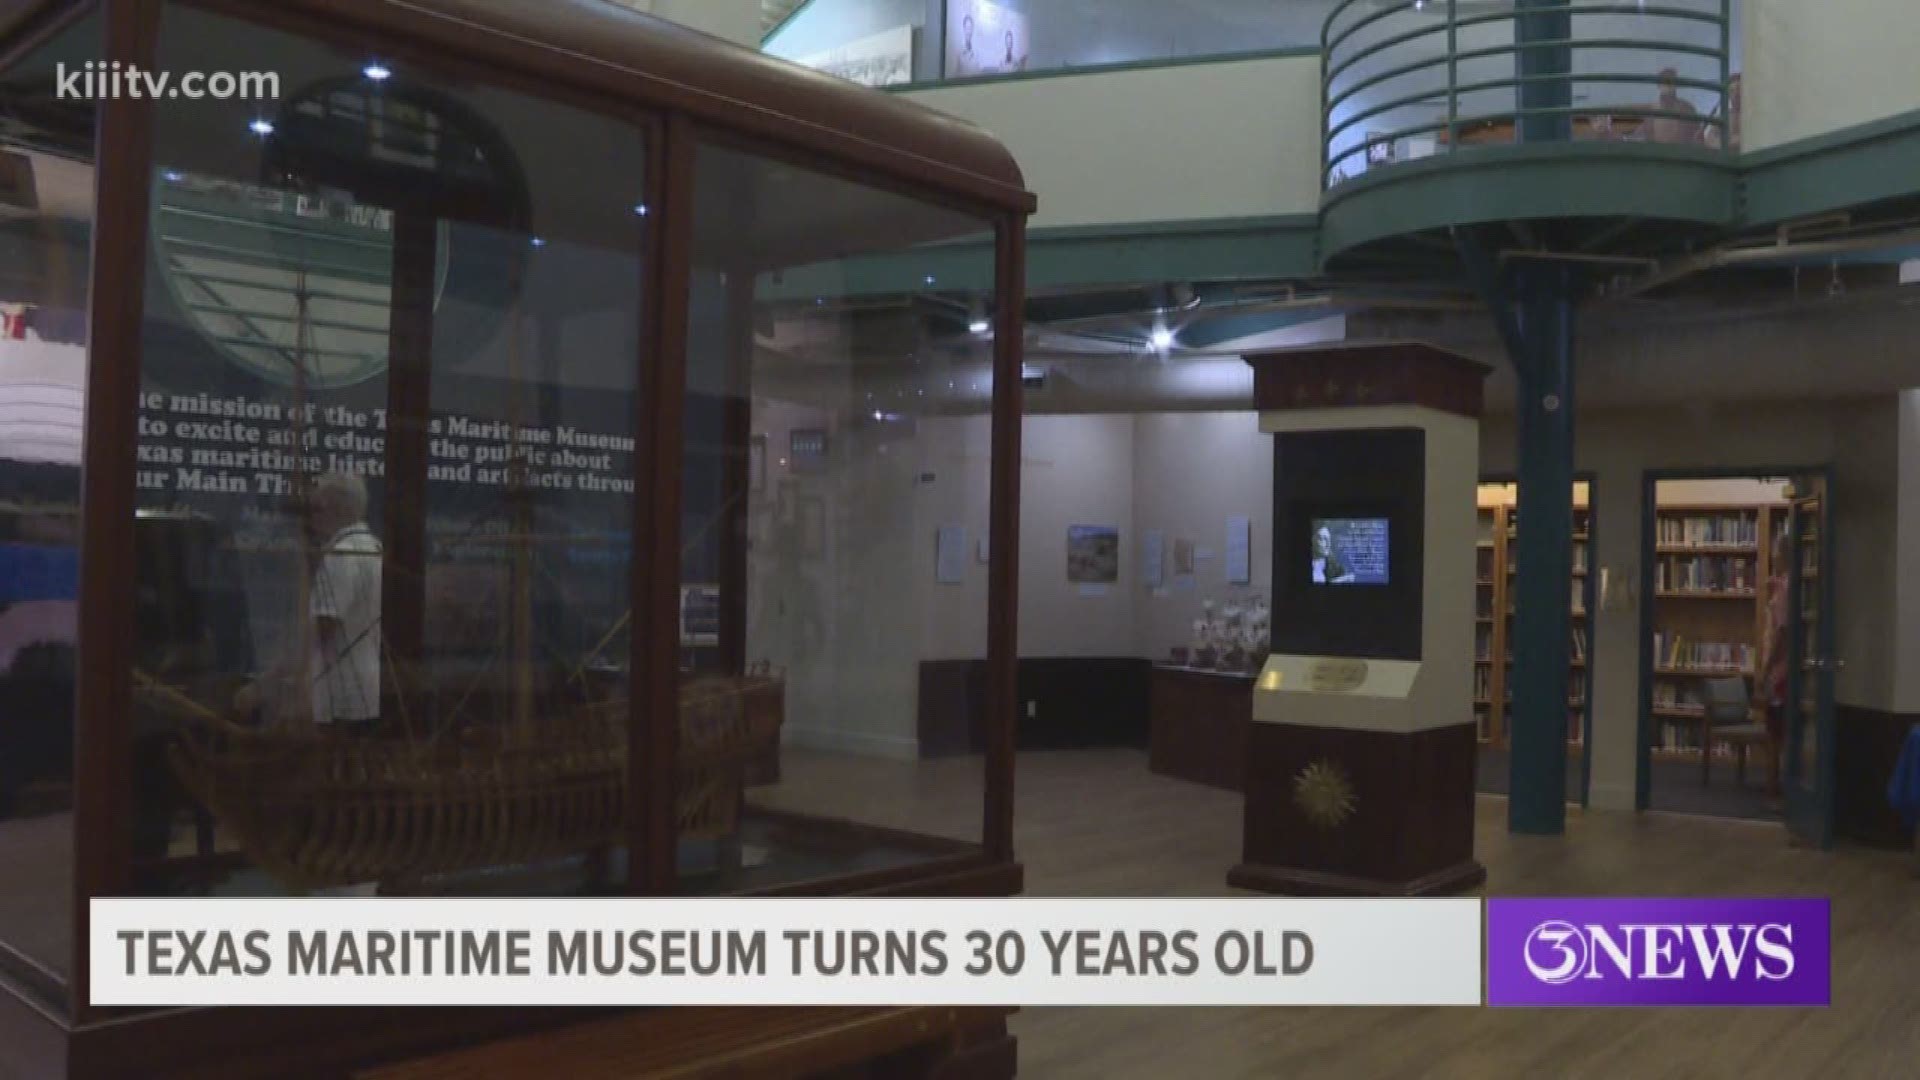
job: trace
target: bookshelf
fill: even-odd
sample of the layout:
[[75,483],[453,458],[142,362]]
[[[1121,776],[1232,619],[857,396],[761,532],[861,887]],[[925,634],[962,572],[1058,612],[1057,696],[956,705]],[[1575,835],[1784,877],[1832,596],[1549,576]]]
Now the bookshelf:
[[[1509,745],[1512,688],[1515,582],[1518,518],[1514,484],[1484,483],[1479,488],[1475,578],[1475,615],[1474,710],[1479,737],[1482,744],[1503,748]],[[1567,737],[1570,750],[1582,751],[1591,705],[1588,671],[1591,636],[1589,615],[1594,601],[1594,577],[1589,573],[1593,517],[1586,480],[1575,483],[1571,574],[1569,580],[1571,611]]]
[[[1652,597],[1651,704],[1654,753],[1660,756],[1699,759],[1702,715],[1699,685],[1706,678],[1731,675],[1753,677],[1766,624],[1765,583],[1771,574],[1772,539],[1786,529],[1789,509],[1785,503],[1691,504],[1661,502],[1655,509],[1654,592]],[[1730,755],[1731,749],[1723,746],[1716,752]]]

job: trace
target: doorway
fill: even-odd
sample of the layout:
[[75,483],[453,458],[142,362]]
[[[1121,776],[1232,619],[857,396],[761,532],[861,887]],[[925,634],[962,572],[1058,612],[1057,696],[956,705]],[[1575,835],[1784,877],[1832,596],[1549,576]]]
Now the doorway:
[[[1748,470],[1654,471],[1644,477],[1642,541],[1639,788],[1639,808],[1751,820],[1780,821],[1787,811],[1789,727],[1797,729],[1788,700],[1803,684],[1787,677],[1802,614],[1793,610],[1796,535],[1822,535],[1806,515],[1827,512],[1825,470],[1814,467]],[[1824,593],[1808,590],[1806,627],[1823,625]],[[1822,727],[1817,708],[1806,710],[1807,728],[1817,735]]]
[[[1475,557],[1475,609],[1474,710],[1479,744],[1476,762],[1476,792],[1504,796],[1510,791],[1515,558],[1518,516],[1517,485],[1511,475],[1484,476],[1477,490],[1478,527]],[[1595,479],[1591,473],[1579,473],[1574,482],[1568,661],[1566,788],[1568,799],[1586,807],[1589,799],[1593,713],[1591,612],[1595,609],[1594,578],[1589,573],[1597,526]]]

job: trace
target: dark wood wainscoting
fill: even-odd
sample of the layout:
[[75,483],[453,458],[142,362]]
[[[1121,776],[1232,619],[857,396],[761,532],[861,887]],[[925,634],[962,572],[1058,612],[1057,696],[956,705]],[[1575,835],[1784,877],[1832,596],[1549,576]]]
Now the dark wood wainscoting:
[[[1136,658],[1032,658],[1018,661],[1017,745],[1019,749],[1076,749],[1147,746],[1150,661]],[[922,661],[919,678],[918,734],[921,757],[942,757],[981,751],[985,745],[981,726],[985,711],[986,680],[984,660]]]
[[1912,839],[1887,802],[1887,786],[1910,729],[1920,722],[1920,714],[1901,714],[1846,705],[1836,705],[1835,788],[1835,831],[1839,838],[1878,846],[1905,847]]
[[1151,674],[1150,711],[1150,769],[1158,774],[1235,791],[1242,791],[1255,676],[1231,674],[1155,665]]

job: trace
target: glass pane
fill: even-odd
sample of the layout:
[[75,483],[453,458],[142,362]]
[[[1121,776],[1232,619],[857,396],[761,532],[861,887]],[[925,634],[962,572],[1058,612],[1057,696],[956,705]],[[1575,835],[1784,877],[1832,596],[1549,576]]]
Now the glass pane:
[[983,718],[977,687],[986,644],[986,569],[977,555],[987,527],[993,242],[987,222],[890,193],[711,145],[700,149],[686,418],[679,804],[683,887],[692,892],[736,891],[901,867],[977,849],[982,827],[982,759],[968,750]]
[[767,52],[871,85],[956,79],[1319,46],[1323,23],[1339,0],[907,0],[814,0],[796,10],[762,45]]
[[155,194],[142,369],[138,640],[136,879],[145,892],[260,895],[292,892],[568,894],[608,890],[624,881],[622,804],[629,700],[625,662],[645,152],[641,133],[621,121],[432,75],[179,6],[166,11],[159,54],[165,70],[212,70],[236,56],[281,78],[278,101],[164,101],[157,112]]
[[0,169],[0,393],[0,703],[0,874],[0,970],[31,978],[17,962],[63,981],[71,965],[73,864],[72,801],[82,436],[86,375],[90,240],[94,217],[95,108],[91,103],[57,98],[55,72],[60,63],[73,68],[100,55],[98,20],[90,17],[61,33],[0,75]]

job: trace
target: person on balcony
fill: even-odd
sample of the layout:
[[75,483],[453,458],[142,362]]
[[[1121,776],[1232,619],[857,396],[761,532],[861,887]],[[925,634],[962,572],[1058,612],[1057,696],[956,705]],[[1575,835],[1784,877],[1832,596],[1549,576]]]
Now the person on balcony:
[[1703,142],[1703,125],[1698,118],[1698,110],[1678,93],[1678,71],[1670,66],[1659,73],[1659,95],[1652,108],[1665,115],[1648,117],[1644,128],[1644,140],[1656,143],[1697,145]]

